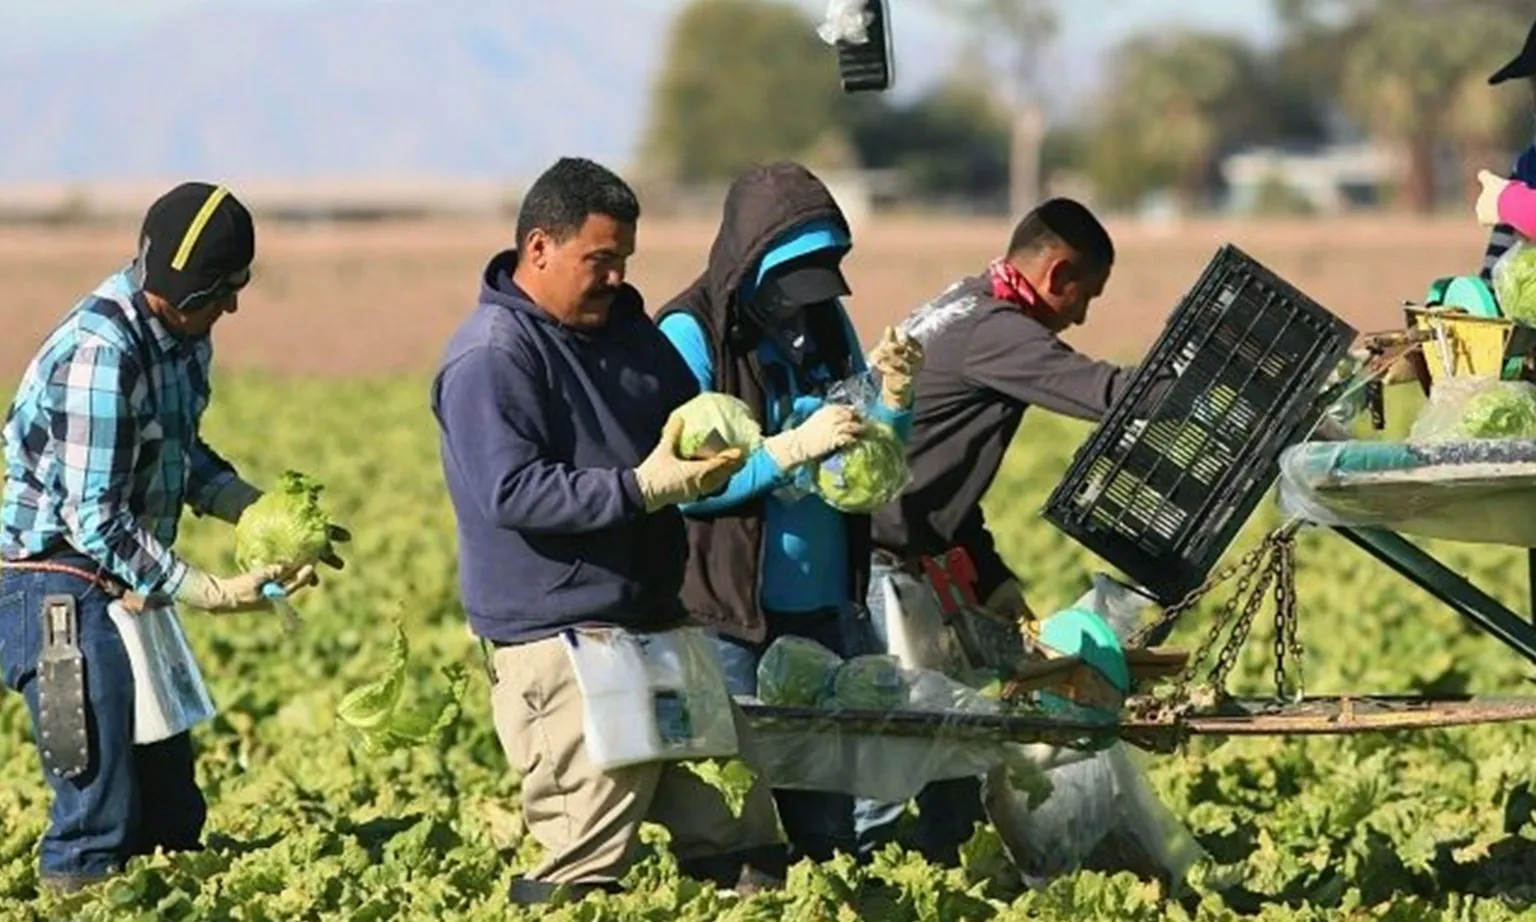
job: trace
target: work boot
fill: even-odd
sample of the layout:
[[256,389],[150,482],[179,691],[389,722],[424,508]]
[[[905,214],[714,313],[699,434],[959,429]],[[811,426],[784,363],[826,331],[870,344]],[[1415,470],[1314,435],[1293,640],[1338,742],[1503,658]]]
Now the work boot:
[[622,887],[616,882],[606,882],[561,884],[532,880],[519,876],[512,881],[508,894],[509,903],[520,906],[532,906],[578,902],[595,892],[622,893]]
[[786,847],[782,845],[770,845],[717,855],[695,858],[679,862],[679,869],[685,875],[698,881],[711,883],[720,889],[733,890],[742,895],[781,888],[787,875],[789,863]]
[[118,875],[115,871],[96,874],[76,873],[42,873],[39,877],[39,889],[46,892],[64,895],[76,893],[88,888],[105,882]]

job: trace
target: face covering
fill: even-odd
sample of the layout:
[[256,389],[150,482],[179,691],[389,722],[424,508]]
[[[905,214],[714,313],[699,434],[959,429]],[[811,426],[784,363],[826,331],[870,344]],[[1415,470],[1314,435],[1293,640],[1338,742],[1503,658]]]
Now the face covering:
[[805,305],[796,302],[785,294],[775,280],[769,280],[755,294],[747,306],[747,314],[754,324],[761,328],[765,336],[770,337],[790,361],[798,365],[804,360],[807,346],[806,340]]

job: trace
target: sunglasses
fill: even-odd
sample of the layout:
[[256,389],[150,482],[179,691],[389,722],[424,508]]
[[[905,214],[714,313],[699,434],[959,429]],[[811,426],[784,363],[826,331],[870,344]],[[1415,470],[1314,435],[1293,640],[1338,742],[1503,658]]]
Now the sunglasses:
[[174,305],[178,311],[195,311],[209,304],[216,303],[237,293],[249,284],[252,272],[248,266],[219,279],[210,287],[187,295]]

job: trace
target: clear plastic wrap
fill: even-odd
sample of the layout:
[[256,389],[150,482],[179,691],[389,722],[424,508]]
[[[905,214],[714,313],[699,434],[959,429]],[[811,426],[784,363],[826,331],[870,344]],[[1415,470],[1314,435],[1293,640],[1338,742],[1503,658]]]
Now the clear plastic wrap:
[[826,15],[824,20],[817,30],[818,35],[826,44],[834,45],[841,41],[856,45],[864,44],[869,41],[868,27],[873,21],[873,16],[868,12],[866,0],[828,0]]
[[835,719],[839,712],[857,710],[952,715],[999,714],[1002,703],[935,670],[902,668],[894,656],[861,655],[844,661],[825,647],[803,638],[783,637],[771,644],[759,664],[759,698],[741,700],[742,704],[815,709],[826,714],[754,724],[759,763],[755,765],[775,787],[838,791],[894,803],[912,798],[931,781],[962,777],[978,777],[1000,767],[1025,777],[1087,756],[1070,748],[982,739],[946,732],[942,719],[930,734],[920,735],[849,731]]
[[1506,318],[1528,324],[1536,325],[1536,249],[1525,237],[1518,237],[1516,242],[1497,260],[1491,272],[1492,286],[1501,312]]
[[766,704],[785,707],[821,707],[831,696],[837,672],[843,662],[842,658],[818,642],[804,637],[784,636],[772,643],[760,658],[757,668],[757,685],[759,698]]
[[1404,534],[1445,540],[1531,547],[1536,545],[1536,440],[1499,439],[1415,444],[1357,441],[1291,446],[1280,458],[1277,501],[1284,516],[1324,526],[1386,527]]
[[1411,427],[1408,441],[1414,443],[1448,442],[1487,439],[1536,439],[1536,385],[1523,381],[1506,381],[1488,377],[1443,377],[1435,382],[1427,400]]
[[[995,769],[987,774],[984,791],[985,807],[1010,856],[1033,885],[1080,868],[1102,849],[1137,852],[1151,865],[1133,870],[1158,873],[1177,883],[1207,854],[1177,818],[1160,802],[1126,744],[1118,742],[1090,756],[1050,767],[1045,773],[1052,792],[1043,803],[1031,808],[1029,792],[1017,790],[1007,773]],[[1096,612],[1110,624],[1121,642],[1138,629],[1151,599],[1104,574],[1095,574],[1092,586],[1072,607]]]
[[[815,494],[834,509],[854,514],[867,514],[897,498],[911,479],[905,456],[905,446],[890,427],[879,420],[873,410],[883,400],[878,371],[870,370],[837,383],[828,390],[823,403],[852,407],[864,421],[866,430],[854,444],[819,461],[801,465],[790,484],[777,490],[775,496],[790,503]],[[795,414],[786,423],[786,428],[792,428],[804,421],[804,414]]]

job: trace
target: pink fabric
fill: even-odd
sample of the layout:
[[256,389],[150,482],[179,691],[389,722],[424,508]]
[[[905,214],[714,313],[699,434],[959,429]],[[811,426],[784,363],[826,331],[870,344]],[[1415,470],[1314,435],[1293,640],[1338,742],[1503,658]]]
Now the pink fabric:
[[1500,220],[1528,238],[1536,237],[1536,189],[1519,181],[1511,181],[1501,192],[1498,202],[1498,210]]

